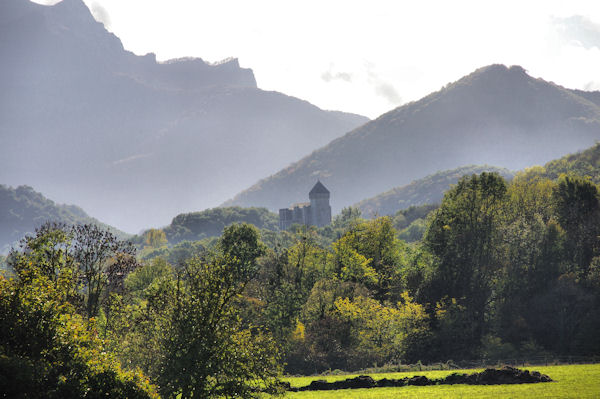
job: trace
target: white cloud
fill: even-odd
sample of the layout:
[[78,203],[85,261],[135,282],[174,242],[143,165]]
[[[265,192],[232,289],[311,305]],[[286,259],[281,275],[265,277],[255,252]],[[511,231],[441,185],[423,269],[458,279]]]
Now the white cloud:
[[90,8],[92,14],[97,21],[102,23],[107,29],[109,29],[111,24],[110,21],[110,16],[106,10],[102,5],[97,2],[93,2]]
[[559,31],[568,41],[572,41],[588,49],[595,47],[596,48],[600,48],[600,24],[598,24],[586,17],[581,15],[575,15],[565,18],[554,18],[553,22]]

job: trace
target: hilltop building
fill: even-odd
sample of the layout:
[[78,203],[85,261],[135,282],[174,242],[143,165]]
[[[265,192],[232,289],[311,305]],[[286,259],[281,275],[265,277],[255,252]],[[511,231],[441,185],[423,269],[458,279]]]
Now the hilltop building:
[[331,224],[331,208],[329,204],[330,194],[329,190],[318,180],[309,193],[309,198],[310,202],[293,204],[290,208],[284,208],[279,210],[279,226],[281,230],[287,229],[293,224],[303,224],[308,226],[313,225],[318,227],[322,227]]

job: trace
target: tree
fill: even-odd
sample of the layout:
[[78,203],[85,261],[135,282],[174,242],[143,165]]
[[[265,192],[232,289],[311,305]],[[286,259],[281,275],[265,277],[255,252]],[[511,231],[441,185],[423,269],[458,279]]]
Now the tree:
[[419,349],[424,348],[428,340],[429,332],[428,317],[423,306],[413,302],[407,293],[403,293],[401,302],[394,306],[385,306],[373,299],[360,296],[351,300],[347,298],[338,298],[335,303],[335,316],[349,323],[352,340],[351,346],[347,350],[352,353],[351,365],[354,369],[363,368],[378,364],[395,363],[401,360],[415,361],[420,359],[416,356],[424,354]]
[[258,238],[258,231],[250,225],[243,224],[227,227],[217,246],[219,251],[203,260],[197,257],[188,261],[180,272],[173,295],[173,306],[164,341],[165,354],[161,369],[161,390],[167,397],[181,394],[182,398],[201,397],[252,397],[257,395],[259,390],[277,389],[280,370],[278,351],[269,333],[260,327],[243,329],[238,311],[234,305],[234,299],[241,295],[246,285],[256,272],[257,258],[265,252]]
[[424,239],[425,245],[437,259],[435,270],[429,284],[428,302],[434,304],[445,298],[455,298],[464,308],[467,318],[473,327],[469,340],[471,348],[476,348],[479,344],[485,328],[485,318],[492,292],[492,284],[495,274],[501,265],[500,256],[501,244],[499,227],[501,223],[502,206],[506,195],[506,184],[500,175],[493,173],[483,173],[478,176],[464,177],[445,195],[439,209],[435,212]]
[[78,268],[78,275],[82,282],[85,292],[85,311],[88,318],[97,316],[100,309],[100,305],[110,298],[110,293],[122,291],[124,281],[128,274],[138,266],[135,256],[136,252],[135,248],[131,242],[118,240],[116,236],[109,231],[104,230],[93,224],[74,225],[70,231],[72,235],[72,242],[71,255]]
[[355,280],[364,282],[366,286],[373,290],[375,298],[379,300],[388,299],[398,299],[401,292],[399,285],[400,281],[400,271],[402,259],[400,250],[403,244],[396,237],[396,233],[390,217],[382,217],[374,220],[355,223],[334,245],[334,250],[336,254],[337,268],[341,274]]
[[553,213],[552,196],[556,183],[529,172],[517,175],[508,188],[506,205],[501,228],[501,234],[503,238],[503,266],[498,274],[495,289],[494,307],[495,313],[495,334],[506,342],[519,345],[540,337],[535,320],[539,311],[534,304],[536,300],[547,292],[563,271],[564,259],[564,231],[558,224]]
[[151,248],[160,248],[168,243],[165,232],[159,229],[150,229],[144,233],[145,239],[144,241],[145,245]]
[[361,210],[356,207],[348,206],[350,207],[344,207],[340,213],[340,214],[335,217],[332,223],[332,226],[337,229],[337,228],[342,229],[346,229],[356,222],[361,219]]
[[69,254],[70,238],[63,230],[46,227],[38,230],[36,236],[26,238],[22,252],[12,252],[11,262],[15,270],[15,278],[8,280],[0,275],[0,368],[0,392],[9,397],[47,398],[84,397],[113,397],[146,398],[158,397],[154,388],[140,372],[124,372],[113,354],[107,352],[104,343],[98,337],[95,321],[84,318],[76,312],[73,299],[77,290],[77,265]]
[[566,255],[569,261],[569,271],[579,274],[582,278],[586,278],[591,261],[600,249],[600,197],[597,186],[590,181],[579,177],[562,176],[553,192],[553,197],[558,221],[566,233]]

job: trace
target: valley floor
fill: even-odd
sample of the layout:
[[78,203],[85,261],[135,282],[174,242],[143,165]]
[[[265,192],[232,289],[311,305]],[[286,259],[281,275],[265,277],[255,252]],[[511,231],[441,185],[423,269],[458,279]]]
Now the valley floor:
[[[362,399],[423,398],[467,398],[471,399],[480,398],[600,398],[600,364],[588,365],[531,366],[524,368],[531,371],[536,370],[551,377],[555,382],[547,383],[485,386],[479,385],[450,385],[428,386],[423,387],[411,386],[399,388],[384,388],[326,391],[309,391],[285,394],[285,398],[301,399],[316,398],[322,399],[345,398]],[[374,379],[411,377],[415,375],[424,375],[430,378],[440,378],[455,372],[473,373],[481,370],[451,370],[449,371],[433,371],[375,374],[370,374]],[[326,377],[293,377],[285,379],[293,386],[304,386],[316,379],[325,379],[329,381],[342,380],[356,375],[328,376]]]

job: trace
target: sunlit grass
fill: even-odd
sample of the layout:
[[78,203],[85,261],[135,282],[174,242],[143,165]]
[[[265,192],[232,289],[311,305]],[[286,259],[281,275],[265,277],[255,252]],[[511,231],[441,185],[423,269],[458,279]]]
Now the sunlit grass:
[[[326,391],[310,391],[286,394],[285,398],[322,398],[326,399],[341,398],[387,399],[396,398],[551,398],[600,398],[600,364],[592,365],[530,366],[523,369],[539,371],[550,376],[556,382],[548,383],[482,386],[478,385],[446,385],[419,387],[413,386],[397,388],[384,388]],[[472,373],[480,370],[445,370],[441,371],[407,372],[395,373],[370,374],[374,379],[411,377],[417,375],[424,375],[430,378],[442,378],[454,372]],[[330,382],[353,377],[358,374],[321,377],[299,377],[285,378],[294,386],[304,386],[316,379],[324,379]]]

